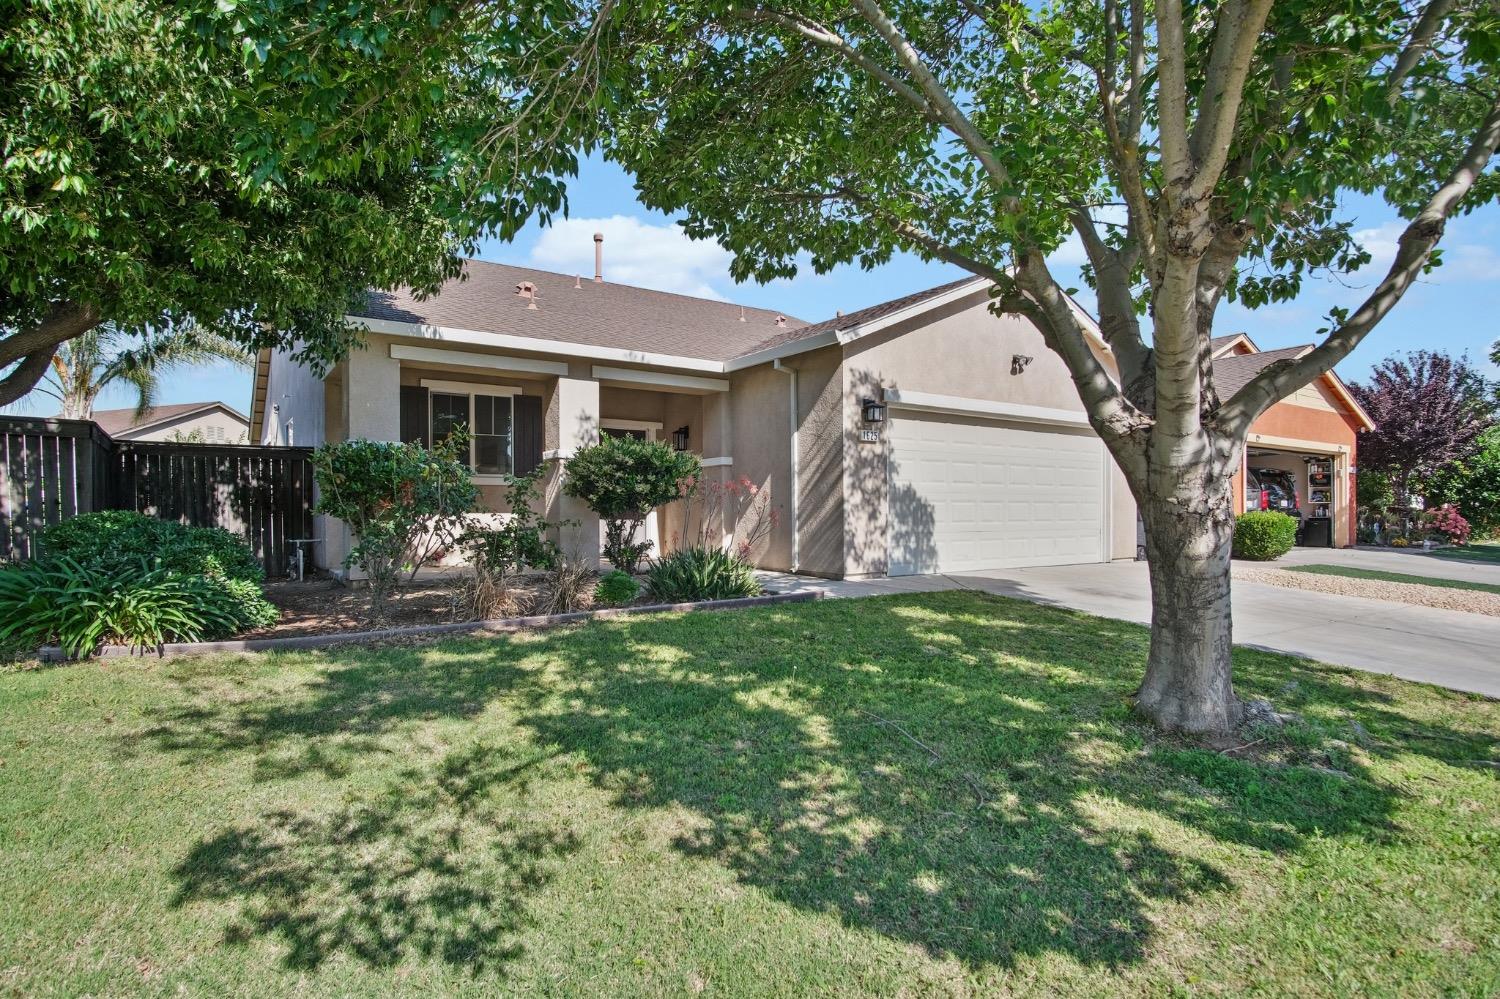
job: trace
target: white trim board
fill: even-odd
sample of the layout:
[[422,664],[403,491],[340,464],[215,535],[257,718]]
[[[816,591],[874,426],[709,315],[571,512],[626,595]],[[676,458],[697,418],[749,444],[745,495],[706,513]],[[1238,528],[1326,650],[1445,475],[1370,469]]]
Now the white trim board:
[[988,278],[977,277],[938,296],[923,299],[903,308],[863,323],[837,330],[838,343],[847,344],[924,313],[970,296],[988,287],[990,283]]
[[731,383],[724,379],[594,365],[591,372],[593,378],[602,383],[617,383],[654,388],[659,390],[700,393],[727,392]]
[[498,397],[506,397],[524,394],[521,387],[464,382],[425,378],[420,380],[421,387],[440,392],[470,395],[486,395]]
[[514,372],[531,373],[565,376],[568,372],[568,363],[503,355],[487,354],[441,348],[436,348],[398,344],[391,344],[389,350],[391,359]]
[[884,401],[890,407],[1021,422],[1092,429],[1084,412],[1003,402],[887,388],[884,392]]
[[691,357],[662,354],[481,331],[346,315],[346,322],[380,334],[517,350],[523,350],[574,357],[653,365],[714,373],[721,373],[724,369],[724,362]]

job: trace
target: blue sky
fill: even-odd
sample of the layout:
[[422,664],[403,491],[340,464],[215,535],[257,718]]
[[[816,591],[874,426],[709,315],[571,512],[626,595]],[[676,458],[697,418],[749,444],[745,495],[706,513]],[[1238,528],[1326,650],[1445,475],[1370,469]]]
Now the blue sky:
[[[646,210],[637,200],[628,174],[596,159],[587,161],[570,187],[570,217],[545,230],[534,226],[509,244],[490,240],[479,252],[482,259],[570,273],[593,274],[593,232],[604,232],[605,279],[773,309],[814,322],[841,310],[847,312],[964,276],[958,269],[905,256],[871,272],[845,266],[823,276],[808,271],[767,285],[735,284],[728,275],[729,254],[713,243],[688,241],[666,216]],[[1500,206],[1493,205],[1451,223],[1443,242],[1446,264],[1411,291],[1338,370],[1349,380],[1360,380],[1374,363],[1393,353],[1426,348],[1468,355],[1492,377],[1500,377],[1500,370],[1488,362],[1490,346],[1500,334]],[[1356,307],[1390,261],[1402,224],[1378,199],[1355,198],[1347,204],[1362,242],[1376,257],[1370,268],[1341,282],[1310,281],[1296,301],[1252,311],[1231,304],[1221,308],[1216,326],[1218,333],[1246,332],[1264,349],[1311,342],[1331,306]],[[174,373],[164,381],[162,403],[220,399],[242,409],[248,407],[249,373],[218,366]],[[1077,273],[1083,254],[1076,244],[1064,244],[1053,260],[1058,278],[1083,290],[1080,299],[1087,306],[1092,300]],[[131,405],[128,394],[116,391],[100,400],[100,408]],[[31,411],[52,412],[49,399]]]

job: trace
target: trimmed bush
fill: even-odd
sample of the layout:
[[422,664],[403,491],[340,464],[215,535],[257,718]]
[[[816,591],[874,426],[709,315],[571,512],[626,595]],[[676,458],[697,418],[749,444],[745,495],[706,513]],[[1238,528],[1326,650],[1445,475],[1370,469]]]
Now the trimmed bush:
[[605,521],[604,557],[617,569],[630,573],[650,554],[652,542],[634,540],[644,519],[651,511],[690,492],[701,473],[700,459],[688,452],[678,452],[666,443],[626,437],[604,436],[599,443],[579,450],[567,462],[563,493],[581,500]]
[[263,579],[263,568],[246,540],[222,528],[194,527],[129,511],[105,511],[81,515],[49,527],[41,534],[41,548],[47,555],[70,559],[81,564],[156,561],[166,570],[187,574],[259,582]]
[[1233,542],[1233,557],[1246,560],[1267,561],[1278,559],[1295,546],[1298,520],[1290,515],[1275,511],[1250,511],[1237,516]]
[[694,546],[679,550],[656,562],[647,573],[647,587],[653,596],[668,603],[733,598],[758,595],[762,589],[754,574],[754,567],[739,556],[719,549]]
[[108,642],[148,648],[172,641],[191,642],[224,638],[243,630],[275,622],[277,611],[262,598],[257,583],[182,573],[144,559],[100,561],[85,564],[66,557],[55,556],[0,568],[0,643],[37,647],[55,641],[71,657],[87,656]]
[[612,570],[601,578],[595,589],[594,599],[596,604],[608,606],[617,606],[627,604],[636,599],[641,589],[640,583],[632,576],[619,570]]

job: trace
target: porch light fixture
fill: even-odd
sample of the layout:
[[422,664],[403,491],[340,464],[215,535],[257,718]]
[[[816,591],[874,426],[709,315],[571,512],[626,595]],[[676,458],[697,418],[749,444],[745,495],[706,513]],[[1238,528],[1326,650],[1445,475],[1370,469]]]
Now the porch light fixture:
[[883,423],[886,418],[886,403],[867,398],[862,401],[862,419],[868,423]]
[[1016,354],[1012,356],[1011,373],[1013,376],[1022,374],[1026,368],[1034,359],[1033,357],[1020,354]]
[[688,450],[689,440],[689,427],[685,425],[672,432],[671,437],[673,449],[680,452]]

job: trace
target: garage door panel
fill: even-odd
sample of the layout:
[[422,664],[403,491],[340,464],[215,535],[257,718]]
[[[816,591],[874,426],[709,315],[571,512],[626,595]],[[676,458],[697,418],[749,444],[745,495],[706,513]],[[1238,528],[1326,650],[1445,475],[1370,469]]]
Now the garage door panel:
[[1102,560],[1102,519],[1105,514],[1102,442],[1092,435],[1040,427],[926,414],[898,413],[890,421],[892,507],[890,541],[890,573],[901,574],[1088,562]]

